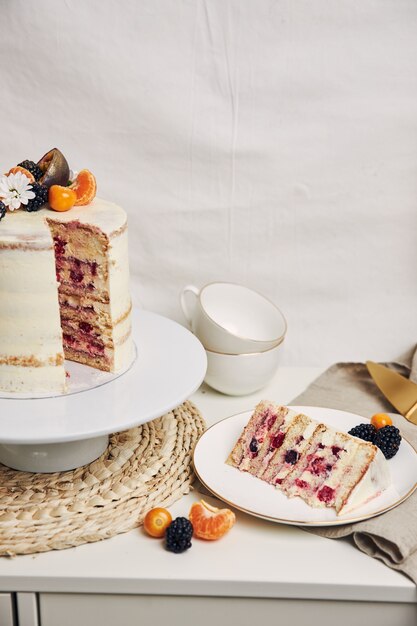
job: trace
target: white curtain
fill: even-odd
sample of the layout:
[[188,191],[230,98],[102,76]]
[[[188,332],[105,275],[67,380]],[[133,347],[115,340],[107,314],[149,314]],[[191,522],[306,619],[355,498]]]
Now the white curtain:
[[60,147],[74,169],[90,168],[97,177],[100,195],[123,206],[129,214],[132,291],[137,304],[183,322],[177,295],[186,283],[201,285],[216,279],[234,281],[254,287],[276,302],[288,317],[289,330],[284,353],[286,365],[324,364],[342,359],[391,359],[417,341],[416,221],[417,217],[417,5],[415,0],[120,0],[2,0],[0,7],[0,165],[4,171],[25,158],[36,160],[51,147]]

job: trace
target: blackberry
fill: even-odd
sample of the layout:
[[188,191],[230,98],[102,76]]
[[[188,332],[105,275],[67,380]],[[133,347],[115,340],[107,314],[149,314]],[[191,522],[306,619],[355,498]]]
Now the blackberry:
[[348,431],[348,434],[369,442],[373,443],[377,432],[375,427],[369,423],[364,424],[360,424]]
[[398,428],[394,426],[386,426],[378,430],[374,440],[374,444],[382,451],[386,459],[389,459],[395,456],[399,449],[402,438],[400,432]]
[[178,517],[171,522],[166,531],[166,550],[176,553],[181,553],[191,547],[191,540],[193,533],[193,527],[190,521],[183,517]]
[[47,202],[48,198],[48,191],[47,187],[39,183],[31,183],[32,190],[35,194],[35,198],[29,200],[27,205],[25,207],[26,211],[31,212],[37,211]]
[[299,455],[297,451],[293,449],[289,450],[288,450],[285,455],[285,462],[290,464],[293,465],[296,463],[299,457]]
[[252,453],[257,453],[258,451],[258,442],[256,438],[252,438],[251,442],[250,443],[249,448]]
[[0,220],[3,219],[6,213],[6,207],[4,203],[0,201]]
[[29,160],[25,160],[18,164],[19,167],[22,167],[29,171],[34,177],[37,182],[42,176],[43,172],[39,166],[34,162]]

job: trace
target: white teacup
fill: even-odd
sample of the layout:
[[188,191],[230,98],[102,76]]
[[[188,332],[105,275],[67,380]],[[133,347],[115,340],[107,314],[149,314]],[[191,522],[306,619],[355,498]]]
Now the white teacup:
[[264,352],[245,354],[226,354],[218,353],[206,350],[207,358],[207,370],[205,378],[205,382],[216,390],[228,395],[238,396],[253,393],[263,387],[270,381],[277,369],[282,351],[282,347],[280,344]]
[[[257,292],[244,286],[232,283],[222,282],[214,282],[205,286],[200,290],[192,285],[186,286],[181,293],[180,299],[183,312],[194,333],[200,340],[206,349],[216,352],[228,354],[256,353],[268,350],[282,342],[285,336],[287,328],[286,320],[280,310],[266,298]],[[188,297],[193,297],[195,301],[192,309],[187,301]]]

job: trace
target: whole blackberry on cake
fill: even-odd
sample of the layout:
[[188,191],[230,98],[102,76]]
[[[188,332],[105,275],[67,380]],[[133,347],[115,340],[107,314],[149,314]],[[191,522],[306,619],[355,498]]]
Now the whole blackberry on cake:
[[17,165],[19,166],[17,167],[21,167],[29,171],[34,177],[37,182],[41,177],[42,177],[43,173],[40,167],[34,162],[30,160],[25,160]]
[[402,438],[400,432],[398,428],[394,426],[386,426],[378,430],[374,440],[374,444],[382,451],[386,459],[389,459],[395,456],[399,449],[401,442]]
[[365,424],[360,424],[348,431],[348,434],[369,442],[373,443],[377,432],[376,427],[369,423],[363,423]]
[[183,517],[179,517],[171,522],[166,531],[166,550],[176,553],[181,553],[191,547],[191,540],[193,533],[193,527],[190,521]]
[[48,199],[48,191],[47,187],[39,183],[31,183],[32,190],[35,195],[33,199],[28,201],[28,203],[25,207],[26,211],[31,212],[37,211],[44,205],[45,205]]
[[0,201],[0,220],[3,219],[6,213],[6,207],[4,203]]

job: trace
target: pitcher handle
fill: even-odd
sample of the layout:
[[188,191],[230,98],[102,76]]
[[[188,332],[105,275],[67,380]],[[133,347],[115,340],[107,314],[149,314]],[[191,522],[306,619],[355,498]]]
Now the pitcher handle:
[[189,325],[191,325],[192,321],[192,315],[188,307],[186,300],[186,293],[192,293],[196,298],[199,296],[200,290],[196,287],[192,285],[187,285],[182,291],[180,295],[180,302],[183,313]]

